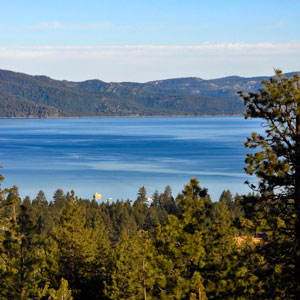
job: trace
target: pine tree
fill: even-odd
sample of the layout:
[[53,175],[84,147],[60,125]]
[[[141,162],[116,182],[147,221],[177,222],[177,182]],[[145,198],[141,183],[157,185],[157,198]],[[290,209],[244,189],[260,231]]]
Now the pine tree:
[[58,211],[64,207],[64,206],[67,202],[67,198],[64,194],[63,190],[61,189],[57,189],[53,196],[54,204],[54,206],[56,209]]
[[139,299],[148,300],[152,299],[153,287],[156,276],[156,269],[154,264],[155,250],[149,237],[147,232],[142,230],[137,233],[128,233],[126,229],[123,229],[121,236],[114,250],[113,258],[113,262],[110,280],[106,282],[106,294],[109,299],[116,300]]
[[42,190],[40,190],[37,195],[35,199],[33,199],[32,204],[33,206],[37,206],[48,205],[48,202],[44,193]]
[[224,190],[221,194],[219,200],[220,201],[224,201],[228,208],[231,209],[233,205],[233,198],[230,190]]
[[258,186],[250,185],[253,189],[259,193],[259,197],[247,197],[244,205],[247,216],[262,230],[268,235],[268,240],[260,247],[260,251],[264,251],[264,256],[267,261],[267,267],[261,268],[260,276],[269,279],[266,285],[266,297],[275,298],[300,299],[300,105],[300,87],[299,78],[296,74],[290,79],[284,77],[281,71],[277,70],[276,76],[269,81],[263,81],[264,87],[257,93],[241,94],[247,107],[245,118],[258,118],[264,120],[266,129],[264,135],[253,132],[251,136],[244,145],[252,149],[257,149],[256,153],[247,154],[246,161],[247,165],[245,169],[248,174],[255,174],[259,180]]
[[73,300],[72,293],[70,289],[69,291],[68,285],[68,281],[63,278],[61,278],[60,285],[58,289],[59,290],[50,289],[49,292],[49,296],[48,300]]
[[90,274],[89,279],[85,284],[84,290],[87,292],[83,295],[85,299],[106,299],[104,292],[104,282],[108,280],[110,274],[110,270],[112,262],[112,252],[111,243],[109,239],[108,232],[104,225],[104,223],[98,211],[93,216],[90,229],[92,230],[91,234],[91,238],[94,242],[94,256],[91,262]]
[[32,201],[30,212],[32,216],[33,220],[34,223],[37,224],[38,228],[38,233],[44,235],[43,238],[49,234],[54,225],[54,219],[52,214],[48,205],[48,202],[44,193],[41,189],[37,196]]
[[154,194],[153,192],[153,197],[152,201],[151,206],[156,208],[156,210],[159,206],[159,194],[158,190],[155,190]]
[[139,189],[136,202],[146,203],[145,202],[147,201],[146,194],[147,194],[146,191],[145,187],[143,186]]
[[177,198],[180,210],[179,216],[169,215],[169,220],[165,225],[158,229],[155,240],[155,244],[158,252],[157,263],[159,265],[161,274],[160,279],[156,281],[156,290],[160,291],[158,299],[206,299],[206,292],[203,284],[204,280],[202,270],[205,265],[205,255],[203,236],[206,229],[206,223],[211,202],[207,194],[207,190],[200,188],[197,180],[193,177],[188,185],[186,185],[184,191]]
[[177,215],[178,213],[178,209],[175,201],[172,195],[172,190],[170,186],[166,186],[165,190],[164,190],[163,194],[160,195],[159,200],[159,207],[163,208],[167,213],[168,214],[172,214]]
[[8,195],[6,199],[1,198],[1,219],[5,222],[2,223],[0,251],[1,262],[0,279],[0,295],[1,299],[39,299],[47,293],[48,279],[43,276],[44,261],[40,251],[41,245],[37,237],[37,233],[36,226],[34,226],[27,211],[26,207],[22,205],[19,197],[17,188],[14,187],[8,190]]
[[73,292],[74,299],[84,299],[83,296],[86,292],[84,287],[89,286],[89,281],[93,281],[93,265],[95,262],[95,258],[97,251],[97,243],[94,239],[91,228],[86,228],[85,210],[78,204],[78,200],[75,198],[74,191],[72,191],[68,199],[68,203],[61,211],[60,222],[54,231],[53,236],[57,243],[59,251],[58,256],[59,274],[68,281],[70,288]]
[[237,245],[235,241],[238,235],[238,231],[233,224],[233,215],[228,207],[228,199],[221,197],[221,201],[214,203],[211,208],[210,215],[211,224],[209,223],[203,238],[205,242],[204,246],[206,254],[205,262],[205,266],[202,272],[205,279],[204,286],[205,284],[208,299],[233,299],[232,296],[236,288],[237,275],[235,274],[238,262],[237,259]]
[[144,186],[140,188],[138,192],[137,198],[133,205],[133,214],[135,218],[136,223],[138,227],[138,229],[146,229],[146,217],[148,209],[147,202],[146,194],[146,190]]

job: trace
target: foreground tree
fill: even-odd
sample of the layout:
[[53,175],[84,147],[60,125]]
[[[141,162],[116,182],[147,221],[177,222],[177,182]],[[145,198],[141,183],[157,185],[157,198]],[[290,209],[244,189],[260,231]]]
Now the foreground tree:
[[49,292],[50,296],[49,296],[48,300],[73,300],[72,294],[71,290],[68,289],[68,281],[64,280],[64,278],[61,278],[61,280],[60,285],[58,290],[50,289]]
[[110,300],[144,299],[143,300],[155,299],[152,295],[154,292],[154,283],[157,278],[157,268],[155,265],[155,250],[147,231],[141,230],[134,233],[130,233],[124,228],[113,252],[113,257],[110,277],[106,283],[105,293]]
[[157,228],[155,239],[155,243],[157,250],[157,263],[160,268],[160,275],[155,284],[155,289],[157,292],[157,299],[167,300],[172,299],[178,299],[203,300],[207,299],[204,284],[204,280],[202,272],[205,266],[205,261],[206,255],[204,246],[206,242],[205,238],[206,236],[207,224],[209,217],[211,202],[206,189],[201,188],[196,178],[192,178],[189,184],[186,185],[182,193],[178,195],[177,200],[179,205],[180,213],[178,217],[174,215],[169,215],[167,223],[162,226]]
[[255,154],[247,154],[246,161],[247,165],[245,169],[248,174],[254,174],[259,178],[258,186],[251,184],[252,189],[259,193],[259,197],[246,197],[245,210],[255,223],[257,228],[265,232],[268,236],[268,241],[259,247],[261,251],[265,250],[265,256],[267,262],[262,270],[268,279],[272,278],[273,282],[268,284],[266,290],[272,298],[300,299],[300,172],[300,89],[299,76],[295,75],[290,79],[284,77],[281,71],[276,70],[276,76],[268,81],[263,81],[264,87],[257,93],[250,93],[246,95],[240,92],[247,107],[245,117],[263,119],[266,129],[264,135],[253,132],[251,138],[247,139],[245,146],[254,149],[259,149]]
[[101,241],[97,238],[100,237],[105,241],[104,233],[100,228],[96,228],[97,224],[93,224],[95,228],[88,228],[86,225],[86,211],[83,207],[79,205],[78,200],[72,191],[67,204],[61,211],[60,216],[60,222],[53,231],[53,238],[56,242],[58,246],[57,258],[59,269],[59,276],[67,280],[74,299],[96,299],[100,293],[98,290],[102,284],[101,280],[102,275],[97,273],[102,273],[101,269],[102,265],[101,257],[98,251],[101,247]]
[[7,190],[8,194],[6,198],[0,197],[0,222],[1,220],[0,240],[0,299],[40,299],[46,294],[48,287],[48,281],[44,275],[45,262],[41,253],[42,246],[37,237],[36,231],[36,227],[31,220],[28,214],[26,207],[22,205],[19,197],[17,187]]

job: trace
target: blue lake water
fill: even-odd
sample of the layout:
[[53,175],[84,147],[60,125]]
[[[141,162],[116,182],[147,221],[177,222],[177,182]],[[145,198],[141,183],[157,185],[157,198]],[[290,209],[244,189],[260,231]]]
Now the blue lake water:
[[56,189],[61,188],[66,192],[74,189],[78,196],[91,199],[95,192],[101,193],[104,199],[111,197],[115,199],[135,199],[139,187],[145,186],[149,197],[156,189],[161,193],[167,185],[171,185],[174,195],[181,191],[191,177],[197,177],[201,185],[207,187],[213,200],[217,200],[224,189],[229,189],[234,193],[248,193],[249,189],[243,182],[250,178],[243,171],[246,150],[242,145],[252,131],[260,131],[260,120],[245,120],[241,117],[204,117],[200,118],[184,117],[171,117],[169,118],[85,118],[63,119],[0,119],[0,164],[4,167],[1,171],[5,178],[3,186],[8,187],[16,184],[20,189],[21,198],[28,195],[33,199],[41,188],[50,200]]

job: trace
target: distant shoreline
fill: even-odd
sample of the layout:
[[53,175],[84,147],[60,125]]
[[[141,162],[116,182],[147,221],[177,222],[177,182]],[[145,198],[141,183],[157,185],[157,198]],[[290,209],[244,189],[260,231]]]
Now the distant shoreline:
[[181,118],[185,117],[188,118],[195,117],[193,118],[204,117],[242,117],[245,115],[241,114],[235,114],[233,115],[168,115],[170,116],[165,115],[145,116],[139,116],[135,115],[129,116],[75,116],[69,117],[65,116],[55,117],[41,117],[43,118],[35,117],[0,117],[0,119],[6,120],[11,119],[41,119],[39,120],[46,119],[74,119],[95,118]]

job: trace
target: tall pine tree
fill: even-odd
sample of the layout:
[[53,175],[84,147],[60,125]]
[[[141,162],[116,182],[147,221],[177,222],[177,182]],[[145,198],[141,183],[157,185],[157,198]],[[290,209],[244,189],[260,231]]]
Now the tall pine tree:
[[1,199],[0,211],[2,224],[0,242],[0,295],[1,299],[18,299],[22,300],[29,299],[40,299],[46,294],[48,286],[48,279],[43,275],[44,261],[40,251],[41,247],[40,241],[37,237],[37,228],[32,222],[25,206],[21,205],[17,187],[9,189],[6,199]]
[[257,186],[250,186],[259,193],[259,197],[247,197],[245,203],[245,210],[249,217],[268,235],[268,239],[264,244],[261,250],[268,262],[265,267],[260,270],[265,278],[271,278],[266,287],[266,297],[275,298],[300,299],[300,104],[300,87],[299,78],[296,74],[290,79],[284,77],[281,71],[277,70],[276,76],[268,81],[263,81],[264,87],[258,93],[240,94],[243,98],[246,105],[246,118],[258,118],[264,121],[266,129],[264,135],[253,132],[251,137],[247,141],[245,145],[252,149],[257,149],[257,152],[248,154],[246,160],[247,165],[246,172],[251,175],[255,174],[259,181]]

